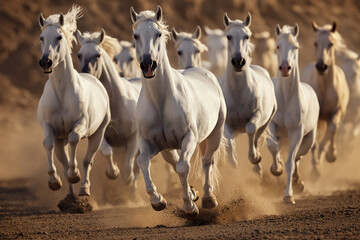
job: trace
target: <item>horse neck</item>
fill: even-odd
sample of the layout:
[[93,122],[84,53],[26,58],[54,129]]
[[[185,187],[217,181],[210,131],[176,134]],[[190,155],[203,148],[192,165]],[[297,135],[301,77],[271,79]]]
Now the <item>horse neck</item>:
[[164,104],[169,92],[173,92],[176,91],[173,72],[174,71],[171,66],[167,55],[165,47],[165,42],[160,49],[159,63],[158,64],[155,77],[152,79],[146,79],[142,74],[142,88],[147,96],[148,96],[150,101],[151,101],[157,106],[161,108]]
[[233,68],[231,63],[231,59],[228,59],[227,64],[225,71],[225,76],[226,74],[225,81],[225,85],[227,85],[229,89],[244,89],[244,86],[248,86],[249,85],[251,81],[253,81],[250,75],[250,68],[249,64],[246,64],[243,71],[239,73],[236,73]]
[[330,58],[331,60],[328,66],[328,71],[325,76],[333,85],[335,80],[336,80],[335,77],[336,62],[335,61],[335,50],[333,47],[330,52]]
[[282,72],[278,71],[277,80],[275,85],[276,91],[280,91],[285,103],[290,99],[294,97],[300,98],[301,97],[300,92],[300,74],[298,62],[298,55],[296,58],[295,64],[292,71],[291,72],[289,77],[282,77],[281,73]]
[[78,78],[77,77],[78,74],[73,65],[73,63],[71,55],[68,47],[66,47],[66,51],[65,55],[64,60],[59,63],[58,64],[53,70],[49,77],[55,87],[55,88],[60,95],[67,90],[70,89],[69,86],[74,85]]
[[[101,48],[102,64],[103,64],[102,68],[102,72],[100,77],[99,80],[101,81],[105,88],[109,96],[111,102],[122,100],[118,98],[120,97],[128,97],[128,92],[130,88],[128,85],[131,85],[125,79],[120,77],[117,70],[116,69],[115,65],[106,52]],[[121,94],[115,94],[115,91],[119,92]]]

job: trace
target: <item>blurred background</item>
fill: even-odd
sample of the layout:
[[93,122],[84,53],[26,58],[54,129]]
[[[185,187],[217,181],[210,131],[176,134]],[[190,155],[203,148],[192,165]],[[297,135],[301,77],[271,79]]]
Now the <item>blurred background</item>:
[[[83,18],[78,20],[78,29],[82,31],[98,31],[103,27],[107,34],[120,40],[130,41],[132,33],[129,11],[131,5],[138,12],[149,9],[155,11],[157,3],[162,6],[165,19],[169,27],[174,27],[179,31],[194,32],[196,25],[224,29],[223,15],[226,11],[231,19],[244,19],[248,11],[252,14],[252,22],[251,27],[252,33],[268,30],[273,37],[276,23],[281,25],[298,23],[300,27],[300,34],[298,38],[301,46],[300,53],[300,65],[301,69],[308,63],[314,60],[314,36],[311,22],[315,20],[319,25],[330,24],[336,20],[338,30],[345,40],[348,47],[356,52],[360,51],[360,30],[359,26],[360,14],[360,1],[356,0],[256,0],[247,1],[241,0],[167,0],[161,1],[139,0],[94,0],[90,1],[84,0],[73,1],[67,0],[0,0],[0,154],[0,180],[19,178],[39,178],[40,187],[47,194],[53,194],[47,187],[47,159],[42,145],[43,137],[41,129],[37,121],[36,114],[37,104],[48,76],[43,73],[39,66],[38,62],[41,55],[39,39],[40,31],[38,23],[38,16],[42,12],[45,18],[52,14],[61,12],[66,13],[71,7],[74,2],[83,8]],[[167,46],[172,66],[178,66],[173,42],[169,41]],[[238,145],[242,150],[241,161],[249,165],[246,171],[251,169],[247,159],[247,142]],[[105,180],[105,159],[97,160],[95,166],[100,166],[101,178]],[[78,62],[75,56],[79,48],[76,44],[73,50],[75,66],[78,70]],[[208,58],[203,53],[203,59]],[[345,172],[352,172],[348,168]],[[202,41],[205,34],[203,30]],[[63,167],[59,167],[60,173]],[[265,161],[270,163],[271,159]]]

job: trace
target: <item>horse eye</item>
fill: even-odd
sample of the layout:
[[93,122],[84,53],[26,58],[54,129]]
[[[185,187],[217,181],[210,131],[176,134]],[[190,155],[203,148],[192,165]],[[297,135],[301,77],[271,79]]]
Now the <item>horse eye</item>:
[[182,51],[178,51],[178,53],[177,51],[178,55],[182,55]]
[[198,50],[199,49],[195,50],[195,54],[199,54],[201,52]]
[[135,35],[133,36],[135,40],[137,40],[139,36],[137,34],[133,34]]
[[79,60],[80,59],[82,55],[80,53],[76,55],[78,56]]
[[281,46],[277,46],[277,49],[281,48],[279,47]]
[[227,34],[227,39],[230,40],[232,39],[232,36],[228,35]]
[[245,40],[249,39],[249,36],[247,34],[244,38]]
[[131,57],[129,58],[129,62],[133,61],[134,59],[135,58]]
[[62,38],[62,36],[58,36],[60,37],[57,37],[57,39],[59,42]]
[[96,58],[100,58],[100,54],[98,54],[97,53]]
[[159,38],[163,35],[160,33],[157,35],[158,37]]
[[314,45],[316,47],[319,45],[315,42]]
[[329,47],[332,47],[333,45],[333,43],[329,43]]
[[40,39],[40,41],[43,41],[44,39],[45,38],[41,36]]

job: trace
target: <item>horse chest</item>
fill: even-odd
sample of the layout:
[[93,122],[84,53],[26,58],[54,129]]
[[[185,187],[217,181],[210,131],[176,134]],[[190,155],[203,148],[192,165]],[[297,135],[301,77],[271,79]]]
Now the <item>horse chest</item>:
[[245,130],[245,126],[248,122],[253,114],[256,108],[256,100],[255,102],[252,98],[246,100],[242,99],[237,99],[230,104],[227,103],[227,114],[226,123],[232,127],[234,129],[241,130],[239,131]]

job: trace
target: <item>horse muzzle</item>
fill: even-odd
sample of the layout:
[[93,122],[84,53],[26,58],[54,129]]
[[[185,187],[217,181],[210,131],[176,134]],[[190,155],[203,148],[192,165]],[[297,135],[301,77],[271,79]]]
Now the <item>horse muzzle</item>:
[[146,55],[143,57],[143,61],[140,63],[140,67],[143,73],[143,76],[146,78],[153,78],[155,75],[155,71],[157,67],[157,62],[152,60],[150,56],[151,55]]
[[232,58],[231,62],[233,66],[235,71],[237,72],[241,72],[246,63],[246,61],[243,57],[239,56],[234,56],[236,57]]
[[52,72],[52,65],[53,63],[51,59],[50,60],[48,56],[44,56],[40,59],[39,64],[42,69],[43,69],[44,73],[49,74]]
[[288,63],[284,63],[280,65],[279,68],[279,69],[281,72],[282,77],[289,77],[290,75],[290,73],[292,68],[291,65],[290,67]]
[[328,66],[326,64],[325,65],[323,61],[320,61],[316,63],[316,68],[319,73],[323,73],[327,70]]

